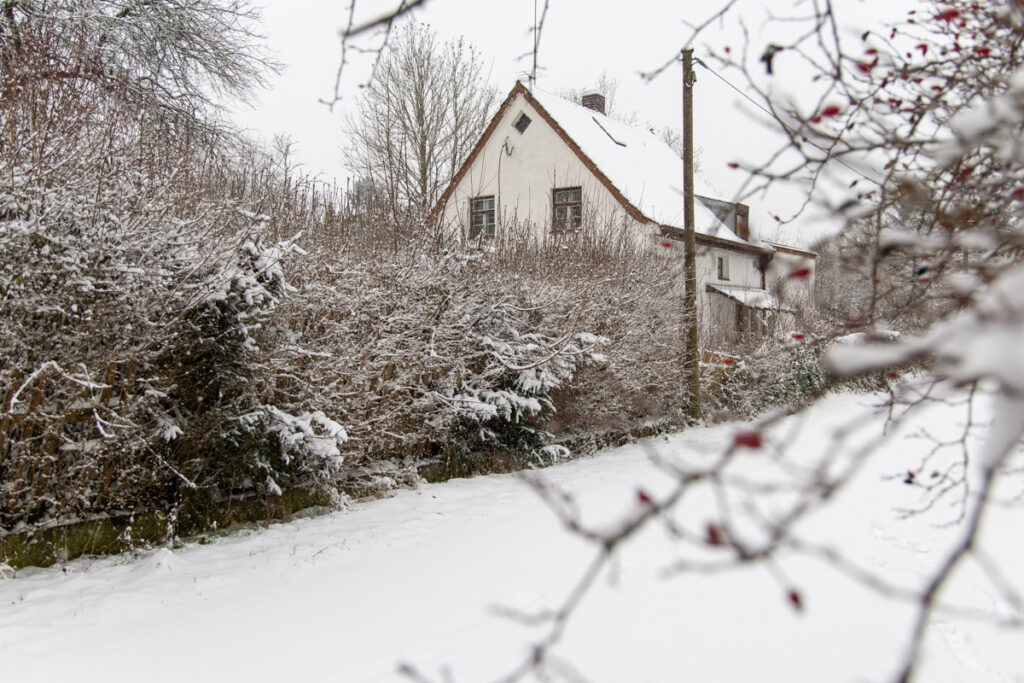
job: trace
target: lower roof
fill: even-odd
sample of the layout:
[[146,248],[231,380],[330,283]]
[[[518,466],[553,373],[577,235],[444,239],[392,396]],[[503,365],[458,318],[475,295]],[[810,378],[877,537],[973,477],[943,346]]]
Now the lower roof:
[[724,285],[712,285],[707,285],[708,291],[716,292],[746,307],[754,309],[793,312],[792,308],[786,307],[766,290]]

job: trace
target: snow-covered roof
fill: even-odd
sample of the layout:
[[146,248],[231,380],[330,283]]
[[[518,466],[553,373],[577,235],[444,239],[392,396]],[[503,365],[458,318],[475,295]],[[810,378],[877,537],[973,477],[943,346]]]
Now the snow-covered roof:
[[[530,95],[540,105],[621,194],[647,218],[659,224],[684,229],[684,187],[683,160],[664,142],[651,132],[636,129],[597,112],[535,88]],[[738,236],[705,205],[698,201],[694,204],[696,232],[739,244],[750,244]],[[695,179],[695,193],[711,197],[716,195]]]
[[780,310],[791,311],[792,309],[783,306],[778,300],[765,290],[723,285],[708,285],[709,289],[724,295],[747,307],[766,310]]

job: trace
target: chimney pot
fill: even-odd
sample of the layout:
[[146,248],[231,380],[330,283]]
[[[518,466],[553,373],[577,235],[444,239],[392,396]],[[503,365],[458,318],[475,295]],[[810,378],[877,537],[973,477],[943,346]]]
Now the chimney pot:
[[590,90],[592,91],[586,91],[582,94],[581,103],[583,107],[596,111],[604,116],[605,113],[606,99],[604,95],[598,91]]

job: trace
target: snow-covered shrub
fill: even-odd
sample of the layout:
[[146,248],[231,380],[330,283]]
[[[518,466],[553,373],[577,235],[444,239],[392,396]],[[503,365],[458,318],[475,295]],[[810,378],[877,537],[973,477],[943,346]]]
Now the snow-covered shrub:
[[[680,361],[682,330],[675,266],[637,249],[588,244],[572,250],[523,242],[499,244],[485,252],[391,239],[396,232],[388,222],[364,222],[356,215],[336,233],[316,240],[293,279],[298,291],[281,304],[272,322],[260,330],[262,394],[294,414],[329,408],[351,437],[342,449],[346,459],[341,476],[357,491],[380,490],[380,479],[426,467],[436,476],[453,476],[481,470],[516,468],[563,457],[589,434],[625,434],[652,419],[659,424],[680,423],[685,395]],[[400,465],[382,474],[382,460]]]
[[[264,166],[242,169],[249,148],[207,121],[171,114],[114,84],[84,79],[48,79],[31,69],[46,69],[47,59],[12,54],[2,67],[26,70],[17,95],[0,102],[0,358],[0,527],[10,529],[126,509],[170,508],[186,488],[215,498],[229,493],[249,471],[260,472],[279,442],[271,429],[256,432],[239,418],[266,404],[250,384],[261,351],[254,342],[259,330],[287,290],[281,265],[292,245],[266,239],[267,221],[246,209],[274,198],[249,176],[268,175]],[[300,457],[289,459],[296,472],[304,472]],[[261,479],[253,490],[270,488]]]
[[[150,373],[148,364],[175,342],[174,321],[195,299],[208,272],[191,232],[202,227],[176,220],[174,213],[181,185],[160,186],[176,169],[150,167],[155,152],[166,142],[147,117],[123,115],[118,94],[73,84],[27,84],[18,99],[6,99],[1,109],[4,133],[11,136],[2,153],[0,240],[0,354],[6,361],[0,365],[0,487],[0,524],[7,525],[131,505],[139,499],[158,495],[163,479],[149,474],[162,468],[150,449],[149,433],[156,429],[154,414],[167,385],[163,377]],[[137,142],[147,136],[153,148],[142,153]]]
[[831,341],[802,341],[783,344],[767,344],[730,365],[719,364],[705,367],[703,378],[706,404],[713,419],[717,420],[753,418],[773,409],[800,405],[831,391],[843,389],[857,391],[876,391],[889,389],[886,378],[879,373],[855,378],[838,378],[828,373],[822,362],[823,355],[834,345]]
[[266,490],[275,495],[281,495],[283,486],[287,488],[315,483],[325,487],[332,484],[343,463],[340,447],[349,439],[343,427],[320,411],[291,415],[273,406],[261,406],[259,409],[239,418],[243,428],[258,433],[268,432],[276,436],[277,448],[272,450],[268,459],[256,459],[254,463],[257,468],[266,472]]
[[[264,346],[271,349],[265,380],[281,401],[305,411],[333,405],[352,438],[347,447],[350,463],[365,464],[384,458],[405,459],[411,468],[418,460],[438,457],[463,458],[476,448],[489,447],[530,451],[544,440],[534,421],[552,410],[551,393],[569,381],[580,366],[602,360],[596,351],[602,339],[572,330],[565,305],[541,313],[529,302],[534,295],[511,273],[496,274],[489,258],[446,252],[397,251],[374,254],[372,244],[355,245],[315,268],[307,269],[303,287],[283,306],[280,324],[264,330]],[[465,462],[452,470],[473,469]]]
[[253,492],[281,494],[281,487],[326,486],[341,464],[336,444],[345,442],[344,429],[320,410],[293,415],[273,405],[262,405],[251,381],[260,370],[257,334],[292,288],[285,279],[283,262],[296,248],[292,240],[269,245],[263,239],[269,218],[239,211],[240,220],[249,225],[241,234],[234,258],[225,258],[210,276],[205,297],[184,314],[176,343],[158,361],[173,382],[167,391],[166,409],[180,416],[176,425],[180,432],[167,441],[164,457],[187,479],[213,490],[216,495]]

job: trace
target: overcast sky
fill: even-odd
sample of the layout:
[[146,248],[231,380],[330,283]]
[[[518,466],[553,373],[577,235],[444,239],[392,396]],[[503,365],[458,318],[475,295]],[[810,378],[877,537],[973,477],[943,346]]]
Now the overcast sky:
[[[716,12],[720,0],[699,3],[674,0],[551,0],[540,49],[539,87],[549,91],[593,86],[604,70],[620,82],[615,107],[624,112],[636,112],[645,125],[681,127],[681,68],[675,64],[650,83],[639,76],[674,58],[691,32],[682,15],[697,24]],[[331,109],[319,101],[331,97],[340,56],[338,33],[347,21],[346,3],[339,0],[265,0],[264,28],[271,48],[286,68],[252,108],[240,108],[236,121],[267,141],[276,133],[289,134],[298,144],[298,156],[309,172],[344,183],[348,174],[341,157],[343,115],[355,110],[360,85],[368,78],[370,58],[355,56],[342,77],[342,100]],[[528,70],[534,14],[534,0],[429,0],[414,19],[431,25],[444,38],[466,37],[479,48],[489,67],[490,81],[504,96]],[[766,116],[713,76],[699,69],[696,91],[695,133],[701,175],[726,198],[731,198],[742,179],[726,165],[731,161],[754,163],[775,147]],[[768,11],[751,2],[742,15],[754,61],[769,42],[782,42],[786,25],[770,21]],[[695,46],[695,56],[706,54],[709,48],[739,50],[743,43],[736,16],[732,22],[714,26]],[[861,29],[858,21],[877,21],[877,12],[894,4],[877,0],[845,0],[840,11],[850,11],[851,34]],[[358,17],[372,17],[395,5],[395,0],[357,0]],[[779,93],[799,92],[801,75],[782,71],[775,86]],[[780,14],[806,3],[800,0],[773,0],[771,6]],[[776,210],[755,208],[754,215],[768,215]],[[791,196],[783,204],[793,206],[798,200]],[[738,75],[729,76],[739,86]]]

